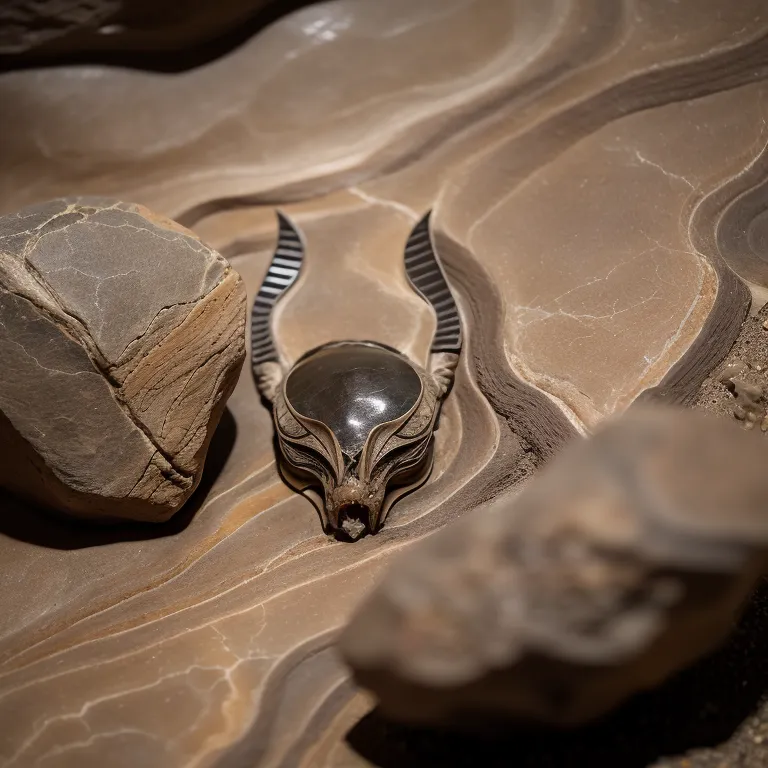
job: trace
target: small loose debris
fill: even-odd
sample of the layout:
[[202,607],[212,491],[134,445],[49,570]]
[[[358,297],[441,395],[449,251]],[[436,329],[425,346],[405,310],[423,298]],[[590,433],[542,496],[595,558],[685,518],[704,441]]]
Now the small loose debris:
[[740,421],[744,429],[750,430],[758,426],[763,433],[768,432],[768,337],[765,332],[768,328],[768,304],[757,315],[746,318],[739,337],[718,373],[704,381],[696,403],[705,409]]
[[725,385],[735,396],[735,404],[733,408],[733,413],[736,418],[745,422],[746,428],[751,428],[759,421],[764,422],[766,415],[766,407],[763,387],[737,378],[731,378],[724,381]]
[[743,361],[738,361],[729,365],[723,370],[718,379],[721,383],[726,384],[735,378],[742,375],[748,371],[748,367]]

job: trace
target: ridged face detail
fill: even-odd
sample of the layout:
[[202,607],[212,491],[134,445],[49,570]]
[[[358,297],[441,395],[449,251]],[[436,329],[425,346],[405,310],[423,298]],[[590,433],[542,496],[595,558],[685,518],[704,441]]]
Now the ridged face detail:
[[394,500],[426,481],[432,466],[433,435],[442,399],[450,388],[461,345],[461,327],[458,311],[432,246],[428,215],[413,229],[405,249],[405,270],[414,289],[434,307],[437,322],[428,371],[395,350],[372,341],[337,341],[308,352],[290,368],[282,361],[272,335],[271,309],[298,277],[304,258],[304,244],[301,235],[287,217],[279,215],[279,236],[275,254],[253,308],[251,341],[253,370],[260,393],[272,406],[283,478],[315,502],[327,532],[352,541],[378,530]]
[[294,485],[315,491],[322,504],[327,530],[353,540],[376,530],[385,511],[389,486],[394,485],[401,490],[426,476],[431,464],[432,425],[437,411],[436,389],[429,376],[400,354],[373,343],[341,342],[324,346],[306,355],[287,376],[275,404],[275,422],[284,463],[283,470]]

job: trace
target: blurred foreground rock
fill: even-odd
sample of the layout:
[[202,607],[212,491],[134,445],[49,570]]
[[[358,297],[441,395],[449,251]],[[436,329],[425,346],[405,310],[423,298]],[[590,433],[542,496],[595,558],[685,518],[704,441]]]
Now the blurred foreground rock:
[[470,513],[409,551],[356,613],[341,638],[341,649],[359,684],[376,692],[383,712],[393,718],[418,723],[465,724],[492,714],[566,725],[598,717],[636,691],[653,686],[712,649],[726,637],[743,602],[768,563],[768,450],[755,433],[745,433],[730,423],[689,411],[638,406],[588,440],[570,445],[513,501],[498,502],[490,509]]
[[244,361],[245,292],[241,279],[220,255],[200,242],[190,231],[137,205],[98,199],[55,200],[0,219],[0,485],[44,505],[78,517],[166,520],[192,493],[200,478],[208,445]]

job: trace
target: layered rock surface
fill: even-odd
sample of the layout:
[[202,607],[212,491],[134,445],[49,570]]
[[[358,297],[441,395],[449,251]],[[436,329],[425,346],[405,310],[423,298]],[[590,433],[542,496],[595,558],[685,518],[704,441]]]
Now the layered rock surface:
[[0,357],[4,368],[0,386],[0,443],[3,447],[0,485],[62,513],[91,518],[166,519],[188,499],[199,481],[209,441],[239,374],[244,357],[245,293],[240,279],[223,258],[183,228],[140,206],[95,198],[58,199],[0,218]]
[[[81,538],[3,500],[28,527],[6,525],[0,543],[4,620],[0,628],[0,756],[10,765],[119,765],[126,755],[139,755],[144,766],[227,765],[366,765],[348,736],[370,709],[331,649],[335,634],[396,554],[430,532],[515,492],[518,483],[577,434],[624,410],[643,389],[668,398],[695,398],[700,381],[720,366],[750,305],[750,294],[724,265],[748,279],[754,296],[768,284],[762,253],[768,17],[763,0],[544,0],[334,0],[293,13],[209,63],[172,74],[90,64],[19,71],[0,76],[0,101],[9,114],[0,145],[0,210],[7,213],[75,190],[139,201],[189,226],[233,263],[253,297],[275,244],[275,204],[301,227],[307,246],[303,276],[275,314],[275,337],[289,360],[333,338],[374,338],[424,361],[435,320],[404,278],[401,252],[410,228],[430,207],[438,246],[468,331],[464,355],[437,434],[436,467],[429,484],[394,507],[383,532],[349,548],[327,542],[310,505],[283,486],[275,468],[270,419],[245,371],[229,403],[237,433],[233,446],[215,444],[197,512],[160,527],[156,539],[134,531],[117,540],[92,533]],[[728,698],[687,684],[676,722],[660,732],[686,734],[670,744],[643,730],[631,744],[613,722],[600,739],[623,743],[608,764],[670,766],[688,759],[696,768],[751,759],[758,768],[768,764],[768,747],[757,743],[768,707],[746,720],[766,678],[759,673],[765,628],[757,618],[745,643],[759,649],[749,661],[710,678],[737,680]],[[584,735],[581,765],[596,765],[594,742]],[[545,763],[550,737],[523,766]]]

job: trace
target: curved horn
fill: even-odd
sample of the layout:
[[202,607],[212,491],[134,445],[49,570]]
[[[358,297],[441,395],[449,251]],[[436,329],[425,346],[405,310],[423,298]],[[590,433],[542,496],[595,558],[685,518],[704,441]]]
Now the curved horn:
[[304,244],[298,229],[287,217],[278,211],[277,214],[279,226],[277,245],[268,269],[253,305],[251,316],[251,364],[260,390],[270,401],[274,395],[274,389],[282,376],[282,368],[278,351],[273,338],[271,323],[273,309],[276,303],[296,281],[302,265],[304,256]]
[[442,353],[459,354],[462,344],[461,322],[457,307],[432,243],[429,225],[431,210],[416,225],[409,236],[405,249],[405,269],[410,282],[416,290],[434,309],[437,316],[437,325],[430,350],[431,354]]

